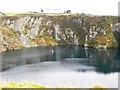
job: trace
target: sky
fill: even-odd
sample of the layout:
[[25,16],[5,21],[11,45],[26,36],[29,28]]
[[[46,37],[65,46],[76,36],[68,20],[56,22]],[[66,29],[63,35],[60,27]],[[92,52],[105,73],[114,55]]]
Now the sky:
[[24,12],[33,11],[38,12],[42,9],[40,8],[44,9],[44,12],[62,12],[66,10],[71,10],[72,13],[84,13],[88,14],[103,15],[118,15],[118,4],[119,0],[0,0],[0,11],[3,12]]

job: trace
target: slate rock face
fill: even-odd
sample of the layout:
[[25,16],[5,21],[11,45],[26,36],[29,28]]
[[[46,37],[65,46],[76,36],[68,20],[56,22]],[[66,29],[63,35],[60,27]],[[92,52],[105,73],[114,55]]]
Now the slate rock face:
[[116,24],[116,27],[113,28],[113,32],[115,37],[117,41],[119,46],[120,46],[120,23]]
[[[113,32],[117,32],[117,24],[116,17],[112,17],[104,16],[106,17],[99,16],[79,15],[73,16],[75,15],[62,16],[58,16],[40,15],[36,16],[28,15],[24,15],[22,16],[11,16],[2,18],[1,25],[1,27],[7,28],[8,30],[12,32],[14,37],[18,37],[16,38],[21,42],[24,47],[28,47],[41,45],[45,46],[54,45],[79,45],[87,47],[102,48],[117,47],[118,45],[117,39],[112,35],[114,35]],[[3,35],[4,37],[4,34]]]
[[6,15],[5,14],[1,12],[0,13],[0,26],[2,23],[2,16]]

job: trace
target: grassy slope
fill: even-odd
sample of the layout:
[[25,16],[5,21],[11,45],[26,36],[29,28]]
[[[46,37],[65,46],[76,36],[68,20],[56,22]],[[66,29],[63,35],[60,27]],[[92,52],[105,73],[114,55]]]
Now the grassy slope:
[[[30,82],[19,82],[21,83],[12,82],[6,83],[8,82],[0,82],[0,90],[3,88],[71,88],[69,87],[60,87],[62,86],[57,87],[53,87],[40,85]],[[96,86],[90,89],[91,90],[93,89],[94,90],[109,90],[100,86]]]
[[[0,89],[3,88],[45,88],[45,86],[40,85],[33,83],[23,82],[19,83],[13,82],[6,83],[8,82],[0,82]],[[46,86],[46,88],[47,88],[47,87]]]
[[[20,41],[16,38],[19,34],[15,32],[11,29],[9,29],[5,27],[0,27],[0,32],[2,32],[2,37],[4,38],[0,40],[0,43],[1,41],[4,45],[5,43],[4,49],[6,49],[11,50],[12,48],[16,49],[14,48],[23,48],[24,47]],[[3,49],[2,46],[1,49]]]
[[[109,33],[105,35],[101,35],[97,36],[93,39],[89,41],[88,40],[88,44],[91,46],[94,46],[95,44],[100,45],[104,45],[108,44],[108,46],[109,48],[118,47],[118,44],[114,36],[112,35],[114,34]],[[108,40],[110,41],[107,41]]]

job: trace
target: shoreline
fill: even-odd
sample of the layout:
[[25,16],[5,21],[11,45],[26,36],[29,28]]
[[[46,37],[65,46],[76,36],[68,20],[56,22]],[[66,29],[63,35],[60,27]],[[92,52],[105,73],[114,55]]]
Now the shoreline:
[[[71,90],[75,88],[76,87],[64,86],[59,86],[55,87],[53,86],[41,85],[31,82],[0,82],[0,90],[3,90],[5,88],[41,88],[46,89],[44,88],[49,89],[50,89],[54,88],[55,90],[55,88],[58,89],[64,88],[71,89]],[[91,89],[89,90],[97,88],[97,90],[100,89],[101,90],[101,89],[103,90],[106,89],[104,90],[108,89],[103,87],[103,86],[95,85],[97,86],[94,86],[90,88],[87,89]],[[76,89],[78,89],[77,87]],[[80,87],[79,86],[79,88],[80,88]]]
[[10,50],[0,51],[0,53],[7,52],[8,51],[12,51],[25,49],[30,48],[43,47],[52,47],[65,46],[63,47],[74,46],[83,47],[84,49],[88,49],[92,48],[97,50],[99,50],[97,51],[102,50],[115,49],[117,48],[118,50],[120,47],[111,47],[104,49],[106,48],[102,48],[98,49],[93,47],[87,46],[89,47],[85,47],[80,45],[51,45],[53,46],[49,45],[47,46],[37,46],[27,47],[21,48]]

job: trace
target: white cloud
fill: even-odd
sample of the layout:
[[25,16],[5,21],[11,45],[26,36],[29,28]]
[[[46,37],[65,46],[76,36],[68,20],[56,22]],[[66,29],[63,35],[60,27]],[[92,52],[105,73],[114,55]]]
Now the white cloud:
[[49,9],[57,9],[64,10],[68,9],[72,10],[72,12],[82,13],[82,12],[91,14],[108,15],[117,15],[118,13],[118,0],[68,0],[70,1],[66,0],[0,0],[0,11],[7,12],[5,11],[10,12],[19,12],[36,11],[40,11],[41,8],[46,9],[44,8]]

